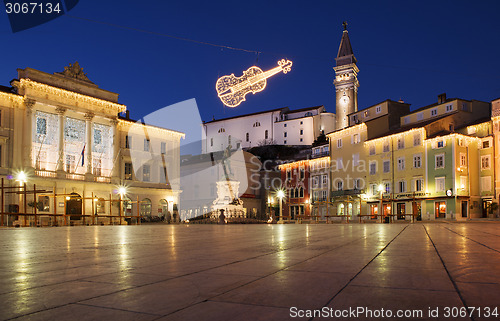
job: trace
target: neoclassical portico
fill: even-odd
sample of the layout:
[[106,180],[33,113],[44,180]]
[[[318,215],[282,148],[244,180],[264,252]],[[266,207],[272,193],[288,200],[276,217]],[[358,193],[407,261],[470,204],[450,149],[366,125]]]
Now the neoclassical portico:
[[[160,207],[162,215],[177,209],[179,190],[178,178],[179,172],[179,143],[184,134],[166,129],[142,124],[135,126],[133,121],[117,116],[126,110],[126,106],[118,103],[118,94],[101,89],[87,78],[76,62],[60,73],[50,74],[30,68],[18,69],[18,78],[11,82],[12,93],[1,93],[0,108],[8,108],[8,114],[3,113],[4,119],[9,119],[5,140],[0,140],[2,146],[10,144],[1,150],[8,153],[8,175],[2,176],[3,170],[0,165],[0,175],[10,184],[15,184],[14,178],[16,173],[25,172],[28,178],[28,183],[60,195],[67,195],[66,203],[76,199],[83,200],[81,213],[98,212],[103,216],[119,210],[118,203],[112,203],[121,197],[135,201],[125,212],[132,210],[150,215],[159,215]],[[144,154],[142,139],[147,140],[150,147],[159,155],[151,154],[146,166],[137,163],[133,164],[134,175],[130,175],[132,168],[130,154],[132,150],[125,142],[128,136],[135,141],[134,152]],[[47,205],[50,211],[60,213],[68,209],[62,198]],[[126,193],[118,196],[118,187],[125,187]],[[138,127],[138,133],[130,132],[133,127]],[[140,135],[149,132],[145,139]],[[14,197],[6,202],[15,202]],[[105,205],[101,200],[107,200]]]

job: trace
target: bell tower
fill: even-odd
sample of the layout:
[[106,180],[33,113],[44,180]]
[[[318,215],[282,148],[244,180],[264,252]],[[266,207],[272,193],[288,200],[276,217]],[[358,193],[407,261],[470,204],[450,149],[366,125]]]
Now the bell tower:
[[336,60],[336,67],[334,67],[335,74],[335,78],[333,82],[336,92],[336,128],[337,130],[348,127],[348,120],[347,115],[357,111],[358,110],[357,101],[357,96],[359,84],[357,77],[359,70],[356,65],[357,61],[353,53],[347,30],[347,24],[344,20],[343,25],[343,32]]

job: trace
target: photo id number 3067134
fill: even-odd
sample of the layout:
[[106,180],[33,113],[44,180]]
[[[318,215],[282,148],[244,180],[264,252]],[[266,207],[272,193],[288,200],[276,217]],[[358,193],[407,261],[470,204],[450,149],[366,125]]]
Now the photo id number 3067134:
[[50,2],[14,2],[12,3],[9,2],[5,3],[6,13],[9,14],[51,14],[56,13],[58,14],[62,12],[59,2],[52,3]]

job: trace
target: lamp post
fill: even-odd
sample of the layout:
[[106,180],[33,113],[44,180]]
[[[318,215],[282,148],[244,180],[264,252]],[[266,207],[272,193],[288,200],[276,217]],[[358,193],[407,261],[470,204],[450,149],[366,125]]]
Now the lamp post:
[[120,225],[122,224],[123,200],[123,196],[127,194],[126,193],[127,191],[125,186],[119,186],[118,191],[119,197],[120,195],[119,206],[119,215]]
[[277,192],[277,196],[279,199],[279,222],[282,223],[283,223],[282,210],[282,201],[285,195],[284,191],[282,190],[278,190]]
[[[26,206],[27,199],[26,194],[26,188],[27,176],[25,172],[21,171],[17,173],[16,177],[16,181],[18,181],[20,189],[19,190],[19,200],[18,198],[19,204],[19,208],[18,213],[22,212],[21,211],[21,204],[24,204],[23,205],[24,211],[23,209],[24,215],[23,214],[24,220],[24,226],[26,226],[26,211],[27,213]],[[23,200],[23,194],[24,196],[24,203]],[[19,216],[18,219],[20,220]],[[23,193],[20,192],[22,191]]]
[[381,222],[383,222],[383,197],[384,185],[382,184],[380,184],[378,189],[380,193],[380,206],[379,214],[381,218]]

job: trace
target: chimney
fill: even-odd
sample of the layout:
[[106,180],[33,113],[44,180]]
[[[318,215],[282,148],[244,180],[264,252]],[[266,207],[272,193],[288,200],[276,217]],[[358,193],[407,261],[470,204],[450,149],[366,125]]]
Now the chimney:
[[404,101],[401,97],[398,101],[398,103],[404,103]]
[[130,119],[129,114],[129,110],[126,110],[126,116],[125,114],[126,119]]
[[441,104],[445,102],[446,100],[446,93],[441,93],[443,94],[438,95],[438,104]]

